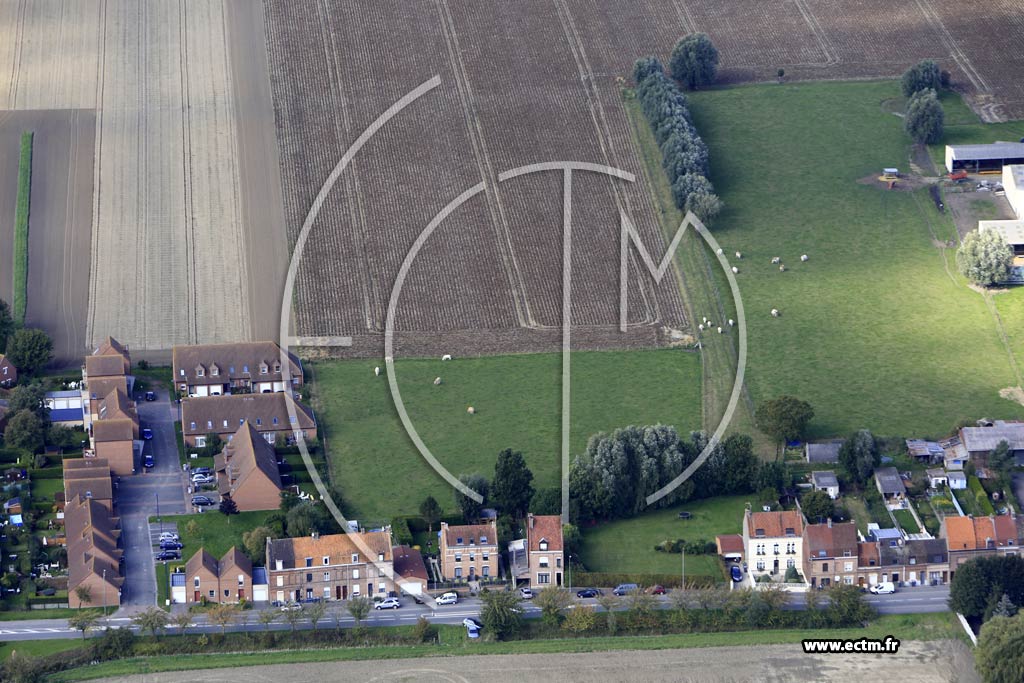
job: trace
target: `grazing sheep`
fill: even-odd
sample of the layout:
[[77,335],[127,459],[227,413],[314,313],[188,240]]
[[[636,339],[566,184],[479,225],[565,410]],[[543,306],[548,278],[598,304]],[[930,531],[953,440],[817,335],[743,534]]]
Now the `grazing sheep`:
[[437,386],[442,384],[442,380],[440,377],[436,377],[433,383],[436,387]]
[[809,259],[808,255],[804,254],[800,256],[800,260],[803,262],[809,261],[807,260]]
[[776,309],[772,308],[771,313],[772,317],[778,317],[780,316],[780,312]]
[[731,328],[735,324],[733,319],[729,319],[728,322],[728,324]]
[[738,274],[739,272],[738,268],[734,266],[731,269],[734,274]]
[[717,329],[718,333],[721,334],[723,333],[723,328],[720,326],[718,326]]
[[467,413],[472,414],[470,415],[475,414],[475,410],[473,406],[469,406],[467,409]]
[[377,365],[374,369],[375,376],[379,376],[381,371],[381,368],[378,366]]
[[701,333],[704,329],[704,324],[699,324],[698,327],[699,331],[701,331]]
[[778,256],[771,258],[771,263],[774,264],[779,264],[781,260],[780,257],[776,257]]
[[784,264],[782,265],[780,265],[779,268],[780,272],[785,272],[786,270],[786,268]]
[[724,252],[722,248],[718,248],[716,253],[720,256],[724,254]]
[[741,252],[738,251],[734,253],[737,259],[741,259],[742,257],[742,256]]
[[446,354],[442,356],[441,360],[444,361],[448,361],[452,360],[452,356],[450,354]]

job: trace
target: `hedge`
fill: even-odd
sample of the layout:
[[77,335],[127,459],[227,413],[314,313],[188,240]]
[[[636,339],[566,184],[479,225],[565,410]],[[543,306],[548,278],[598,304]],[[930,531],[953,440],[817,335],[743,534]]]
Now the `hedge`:
[[24,323],[27,305],[27,289],[29,246],[28,242],[33,132],[23,132],[21,137],[13,247],[13,318],[19,325]]
[[47,606],[51,605],[68,607],[68,595],[58,596],[29,596],[25,598],[26,603],[30,608],[36,606]]
[[[660,585],[671,588],[677,588],[681,586],[681,574],[641,574],[576,571],[572,573],[573,584],[577,586],[612,587],[625,583],[635,583],[641,586],[647,586]],[[686,576],[687,587],[711,587],[718,583],[715,577],[704,575]]]
[[30,470],[30,477],[34,479],[61,479],[63,476],[63,471],[61,467],[49,467],[42,469],[36,469]]

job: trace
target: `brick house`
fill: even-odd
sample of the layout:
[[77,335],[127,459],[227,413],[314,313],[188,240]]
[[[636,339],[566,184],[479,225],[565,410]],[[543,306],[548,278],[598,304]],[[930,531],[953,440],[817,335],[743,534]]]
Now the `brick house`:
[[[390,529],[382,531],[326,535],[314,534],[308,537],[268,540],[266,557],[270,599],[284,602],[318,599],[335,600],[346,600],[354,596],[385,596],[395,588],[392,578],[394,572]],[[352,535],[360,539],[361,543],[354,541]]]
[[126,419],[132,422],[133,439],[139,439],[139,419],[134,401],[131,400],[125,392],[118,388],[111,392],[99,403],[97,416],[98,420],[119,419]]
[[753,512],[748,508],[745,512],[743,528],[743,545],[749,570],[752,575],[763,574],[777,575],[784,574],[789,567],[798,567],[804,543],[803,532],[805,525],[803,515],[798,511]]
[[127,348],[123,346],[110,336],[90,355],[86,356],[82,370],[82,383],[81,388],[84,426],[89,429],[93,420],[98,419],[100,403],[113,392],[118,389],[130,396],[133,379],[130,374],[131,363]]
[[123,554],[119,541],[121,533],[119,519],[113,516],[107,507],[97,500],[80,496],[68,501],[65,507],[65,526],[67,542],[68,572],[68,599],[70,608],[116,606],[120,605],[120,589],[123,583],[121,572],[121,562]]
[[0,354],[0,387],[10,388],[17,383],[17,369],[4,354]]
[[123,418],[93,421],[92,432],[93,449],[95,457],[104,459],[108,462],[111,472],[118,476],[126,476],[134,473],[134,431],[138,425],[131,420]]
[[[557,515],[548,515],[536,516],[530,513],[527,518],[527,543],[529,574],[529,582],[532,587],[541,589],[552,585],[561,587],[563,583],[564,554],[561,517]],[[496,569],[491,573],[496,576]]]
[[940,537],[945,539],[948,552],[949,576],[951,581],[957,568],[965,562],[978,556],[1003,554],[1012,555],[1019,554],[1024,522],[1024,518],[1012,515],[981,517],[955,517],[949,516],[943,519],[940,529]]
[[290,443],[294,440],[293,428],[298,428],[306,439],[315,439],[317,435],[317,426],[311,410],[295,400],[296,422],[292,422],[288,412],[287,397],[282,393],[201,397],[182,399],[181,406],[183,435],[186,445],[193,447],[205,447],[208,434],[215,433],[227,442],[247,420],[260,436],[270,443],[274,443],[279,435]]
[[445,579],[458,581],[484,579],[498,577],[498,544],[496,522],[492,521],[488,524],[450,526],[446,523],[441,523],[439,550],[442,574]]
[[394,575],[396,579],[402,579],[402,589],[414,595],[423,595],[427,592],[429,577],[422,555],[419,550],[401,545],[393,547],[392,551]]
[[232,547],[219,561],[202,547],[187,562],[185,570],[185,603],[190,604],[205,602],[232,603],[253,599],[253,569],[251,560],[235,547]]
[[280,505],[281,480],[274,448],[265,439],[260,437],[250,423],[245,421],[215,459],[214,469],[217,479],[218,491],[222,496],[229,495],[236,504],[239,511],[266,510],[277,510]]
[[857,581],[860,552],[855,522],[834,523],[830,520],[824,524],[807,524],[804,530],[803,562],[805,579],[812,587],[817,586],[827,587],[834,584],[843,583],[851,585]]
[[947,582],[949,575],[948,551],[945,539],[933,539],[908,540],[902,543],[879,542],[880,568],[880,580],[890,581],[898,585],[902,583],[911,585]]
[[94,500],[104,505],[109,512],[113,513],[113,489],[110,469],[107,460],[100,458],[68,458],[63,460],[64,500],[69,501],[79,498]]
[[277,343],[271,341],[178,346],[172,349],[172,370],[176,387],[184,396],[209,396],[245,393],[260,393],[283,392],[290,386],[297,389],[303,382],[303,371],[300,360],[290,352],[285,355],[291,382],[286,382],[282,360],[282,351]]

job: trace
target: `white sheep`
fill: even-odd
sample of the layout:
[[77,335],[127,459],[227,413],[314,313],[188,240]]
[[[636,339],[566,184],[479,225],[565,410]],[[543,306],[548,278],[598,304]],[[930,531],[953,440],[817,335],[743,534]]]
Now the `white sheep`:
[[717,252],[717,255],[721,256],[725,253],[724,252],[722,248],[718,248],[716,254]]
[[433,383],[436,386],[438,386],[442,384],[442,380],[440,377],[436,377]]
[[728,322],[728,324],[731,328],[735,324],[733,319],[729,319]]
[[804,254],[800,256],[800,260],[803,262],[809,261],[807,260],[809,259],[808,255]]
[[742,256],[741,252],[738,251],[734,253],[737,259],[741,259],[742,257]]
[[723,328],[720,326],[718,326],[717,329],[718,333],[721,334],[723,333]]
[[441,360],[444,361],[448,361],[452,360],[452,356],[450,354],[446,354],[442,356]]
[[735,266],[734,265],[731,269],[734,274],[738,274],[739,273],[739,269]]
[[698,330],[702,332],[703,332],[704,328],[704,324],[699,324],[698,326]]
[[378,366],[377,365],[374,369],[375,376],[379,376],[381,371],[381,368]]
[[780,272],[784,272],[786,271],[786,267],[783,263],[783,265],[780,265],[779,268]]
[[771,309],[771,313],[772,317],[778,317],[780,316],[780,312],[776,309],[772,308],[774,309]]
[[473,415],[471,414],[475,414],[475,410],[473,406],[469,406],[467,409],[467,413]]
[[774,264],[779,264],[781,260],[780,257],[776,256],[771,259],[771,263]]

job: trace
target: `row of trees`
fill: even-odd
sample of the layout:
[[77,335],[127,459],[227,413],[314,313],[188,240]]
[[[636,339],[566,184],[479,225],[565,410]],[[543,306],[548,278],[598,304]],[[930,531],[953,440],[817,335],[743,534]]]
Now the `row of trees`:
[[933,60],[923,60],[908,69],[901,78],[901,87],[903,94],[908,100],[905,116],[905,130],[915,142],[926,144],[935,144],[942,138],[944,126],[944,111],[938,97],[938,91],[949,86],[949,74],[940,70],[938,65]]
[[[591,437],[584,453],[575,459],[570,469],[569,480],[571,507],[570,514],[573,519],[598,520],[632,517],[647,507],[646,498],[674,480],[695,461],[708,443],[708,436],[702,432],[692,432],[687,439],[682,439],[674,427],[663,425],[631,426]],[[766,474],[753,451],[752,441],[748,436],[736,434],[716,445],[704,463],[681,485],[656,503],[655,507],[667,507],[697,497],[707,497],[753,491],[764,479],[773,480],[784,477],[771,466]]]
[[664,169],[671,185],[674,201],[679,209],[685,212],[691,211],[705,222],[709,222],[719,213],[722,205],[707,177],[709,169],[708,149],[693,124],[685,95],[665,73],[661,63],[655,56],[638,59],[634,66],[634,79],[637,84],[637,95],[643,111],[661,151]]

